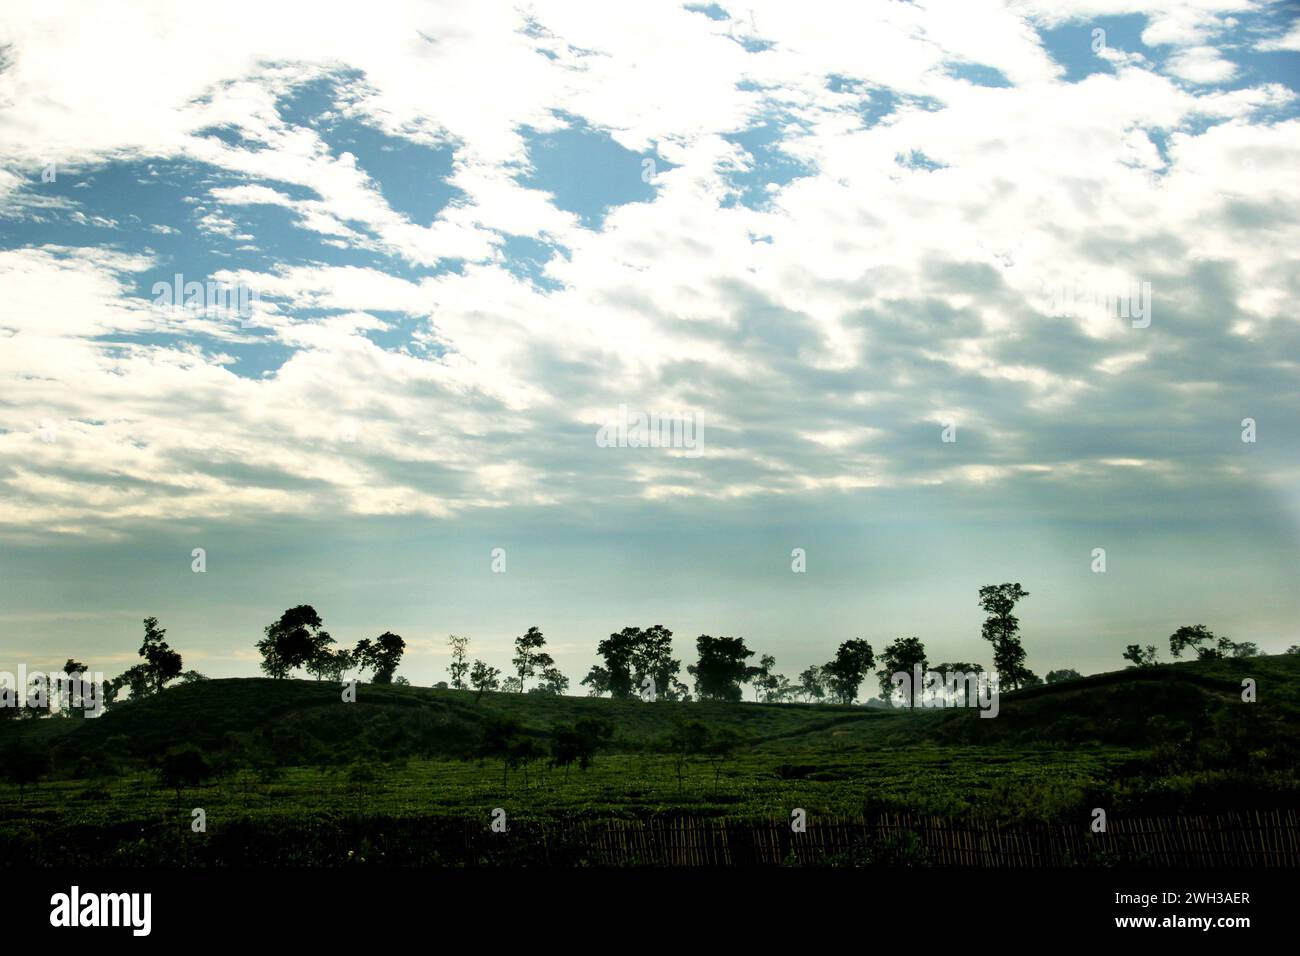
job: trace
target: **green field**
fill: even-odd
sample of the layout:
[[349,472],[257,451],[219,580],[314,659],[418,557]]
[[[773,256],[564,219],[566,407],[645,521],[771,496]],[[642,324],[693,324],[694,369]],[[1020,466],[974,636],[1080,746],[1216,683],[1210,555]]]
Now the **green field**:
[[[558,832],[578,821],[785,818],[797,806],[815,820],[895,812],[1020,825],[1085,824],[1093,807],[1114,815],[1169,815],[1296,807],[1300,700],[1300,657],[1292,655],[1179,664],[1111,673],[1004,695],[997,719],[980,719],[973,710],[894,711],[832,705],[685,703],[514,695],[361,684],[356,703],[343,703],[337,687],[309,681],[250,679],[201,681],[116,707],[97,720],[9,720],[0,727],[0,749],[39,748],[51,758],[43,780],[25,787],[0,785],[0,861],[7,865],[67,863],[68,846],[85,862],[113,865],[269,862],[329,865],[364,859],[424,863],[464,861],[446,845],[452,831],[488,831],[491,811],[502,807],[516,834]],[[614,729],[588,768],[550,766],[555,729],[589,717],[602,718]],[[513,767],[480,751],[487,728],[498,718],[513,718],[538,755]],[[202,784],[166,787],[156,769],[163,754],[185,745],[199,749],[213,774]],[[696,720],[713,735],[734,730],[739,742],[723,754],[671,745],[673,729]],[[1257,680],[1259,701],[1241,703],[1241,680]],[[191,833],[192,808],[206,812],[207,832]]]

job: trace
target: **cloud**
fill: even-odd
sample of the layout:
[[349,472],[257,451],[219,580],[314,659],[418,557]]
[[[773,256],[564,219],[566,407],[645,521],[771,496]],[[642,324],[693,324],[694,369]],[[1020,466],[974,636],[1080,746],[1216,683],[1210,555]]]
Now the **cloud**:
[[1222,56],[1218,50],[1205,46],[1195,46],[1180,51],[1170,59],[1169,68],[1176,76],[1194,83],[1205,84],[1221,83],[1233,78],[1237,73],[1237,66]]
[[[1226,90],[1238,72],[1225,36],[1249,5],[1225,2],[1147,8],[1139,3],[1002,4],[953,2],[870,6],[761,4],[717,18],[659,3],[630,18],[611,6],[386,5],[300,15],[259,3],[197,13],[163,3],[150,20],[91,11],[69,22],[39,3],[20,9],[5,28],[13,62],[0,76],[0,197],[17,231],[0,254],[6,402],[0,409],[2,525],[14,533],[118,534],[140,522],[321,514],[462,516],[476,509],[574,508],[594,502],[818,498],[869,490],[1091,482],[1121,489],[1135,468],[1153,483],[1233,477],[1232,423],[1262,404],[1293,413],[1294,367],[1276,359],[1294,344],[1300,131],[1292,85],[1269,79]],[[597,223],[558,206],[564,165],[538,163],[538,137],[575,130],[660,162],[650,183],[633,161]],[[1147,11],[1144,44],[1172,48],[1160,59],[1127,54],[1071,84],[1041,26]],[[595,429],[620,407],[699,412],[707,440],[701,457],[597,447]],[[148,285],[176,272],[240,283],[259,294],[252,317],[155,309]],[[1143,329],[1095,301],[1149,282],[1153,320]],[[57,184],[40,183],[36,162],[52,155],[69,165]],[[1268,456],[1261,481],[1285,482],[1295,463]],[[1070,288],[1086,302],[1053,315],[1049,291]],[[102,185],[124,169],[147,184],[132,193]],[[956,448],[939,439],[946,421],[958,424]]]

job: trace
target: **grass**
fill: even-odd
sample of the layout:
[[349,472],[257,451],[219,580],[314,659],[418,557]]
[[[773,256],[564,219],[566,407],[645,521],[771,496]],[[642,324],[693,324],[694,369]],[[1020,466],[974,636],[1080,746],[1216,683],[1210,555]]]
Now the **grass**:
[[[1300,719],[1300,656],[1278,656],[1122,671],[1005,695],[996,720],[965,710],[905,712],[828,705],[681,703],[511,695],[362,684],[356,704],[343,704],[337,687],[310,681],[214,680],[170,689],[155,698],[118,706],[97,720],[24,720],[0,726],[0,749],[18,743],[50,752],[53,770],[35,787],[0,786],[0,862],[46,862],[70,844],[109,866],[145,861],[216,864],[233,856],[246,861],[248,841],[262,841],[279,862],[339,863],[344,850],[460,817],[483,821],[499,806],[520,826],[586,819],[642,819],[666,815],[734,818],[784,816],[798,806],[814,817],[905,811],[949,818],[994,818],[1018,824],[1083,819],[1098,805],[1112,813],[1157,814],[1294,806]],[[513,769],[474,756],[486,720],[511,717],[544,748],[554,727],[597,716],[614,725],[614,736],[588,771],[548,767],[545,758]],[[739,732],[745,743],[727,760],[696,753],[680,761],[664,751],[664,739],[684,718]],[[154,769],[160,754],[183,744],[199,747],[218,774],[202,786],[165,789]],[[207,815],[208,833],[191,835],[190,812],[200,806]],[[1258,682],[1258,703],[1241,703],[1241,681],[1248,676]]]

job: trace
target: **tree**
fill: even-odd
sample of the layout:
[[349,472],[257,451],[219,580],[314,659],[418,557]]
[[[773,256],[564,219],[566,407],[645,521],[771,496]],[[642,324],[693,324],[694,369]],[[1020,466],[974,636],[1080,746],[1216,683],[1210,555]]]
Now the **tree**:
[[138,654],[145,660],[150,693],[159,693],[168,682],[179,676],[183,669],[182,656],[172,649],[165,640],[165,629],[158,626],[158,620],[155,616],[144,619],[145,636]]
[[543,633],[536,627],[530,627],[526,633],[517,637],[515,641],[516,655],[512,661],[518,677],[518,692],[522,693],[527,679],[539,671],[553,665],[553,658],[540,650],[545,644]]
[[1205,625],[1180,626],[1169,638],[1170,654],[1175,658],[1180,658],[1184,650],[1191,648],[1195,649],[1199,659],[1214,659],[1222,655],[1212,646],[1200,646],[1215,641],[1215,635]]
[[832,696],[842,704],[853,704],[857,699],[861,683],[874,664],[874,654],[868,642],[862,639],[852,639],[842,643],[838,648],[836,657],[821,668],[825,680]]
[[73,701],[73,680],[80,681],[87,668],[85,664],[69,658],[62,669],[68,680],[59,687],[59,714],[65,718],[83,718],[85,714],[84,707],[74,706],[78,703],[84,703],[85,690],[82,692],[83,702]]
[[1225,637],[1221,637],[1218,642],[1219,650],[1226,656],[1231,656],[1235,658],[1249,658],[1259,656],[1259,652],[1257,644],[1253,642],[1235,642]]
[[[672,757],[680,791],[683,786],[685,768],[691,756],[704,752],[709,742],[710,736],[710,729],[702,722],[693,720],[684,722],[677,721],[665,742],[665,748]],[[726,637],[718,640],[731,640]],[[738,684],[736,688],[738,695],[739,691]]]
[[0,754],[0,771],[9,782],[18,786],[20,791],[20,805],[24,802],[26,785],[37,783],[49,769],[51,761],[48,752],[42,748],[18,741],[12,741]]
[[569,681],[556,667],[548,667],[541,672],[538,684],[527,692],[531,694],[554,696],[562,696],[568,691]]
[[451,687],[455,689],[465,689],[465,676],[469,669],[467,657],[468,638],[451,634],[448,640],[450,648],[451,663],[448,668],[451,679]]
[[581,684],[588,687],[588,696],[599,697],[610,692],[610,675],[607,669],[598,665],[593,665],[586,676],[582,679]]
[[639,687],[647,676],[654,682],[657,697],[669,700],[681,699],[686,688],[677,680],[681,667],[681,661],[672,657],[672,631],[657,623],[647,629],[627,628],[622,633],[631,635],[629,663],[633,685]]
[[602,741],[612,737],[613,727],[608,721],[598,718],[584,718],[575,725],[556,727],[552,732],[552,766],[565,768],[567,779],[568,767],[576,762],[584,772],[589,768]]
[[305,667],[311,662],[318,662],[334,643],[333,639],[323,628],[323,621],[311,605],[300,605],[285,611],[278,620],[264,629],[266,637],[256,645],[263,658],[261,668],[270,678],[283,679],[296,669]]
[[529,785],[529,767],[533,761],[543,757],[547,754],[539,742],[531,736],[521,736],[516,740],[507,757],[512,767],[522,767],[524,774],[525,790]]
[[195,787],[200,785],[212,775],[212,769],[201,751],[191,744],[168,750],[157,767],[161,784],[176,791],[177,809],[180,810],[182,789],[187,786]]
[[799,682],[796,686],[797,691],[804,699],[806,703],[815,700],[821,700],[825,695],[825,682],[821,666],[813,665],[800,673],[798,677]]
[[1047,684],[1053,684],[1082,679],[1083,675],[1075,669],[1069,668],[1064,668],[1047,672],[1045,680]]
[[604,658],[607,690],[615,699],[626,699],[632,697],[635,685],[632,672],[633,659],[640,636],[640,629],[628,627],[617,633],[612,633],[598,644],[597,652]]
[[753,687],[755,694],[755,702],[758,702],[769,688],[769,679],[775,678],[773,672],[776,661],[773,655],[764,654],[760,656],[759,666],[747,668],[746,681]]
[[[1138,644],[1128,644],[1122,658],[1131,662],[1130,666],[1142,668],[1155,666],[1158,662],[1158,651],[1155,645],[1149,644],[1144,648]],[[1051,683],[1051,674],[1048,674],[1048,682]]]
[[501,673],[499,669],[488,665],[484,662],[476,659],[473,664],[470,671],[470,684],[476,691],[475,703],[480,700],[484,692],[497,690],[500,686],[499,679]]
[[[156,617],[149,617],[143,620],[145,635],[138,654],[144,659],[141,663],[129,668],[108,685],[111,696],[115,698],[124,687],[129,689],[131,698],[137,700],[159,693],[167,683],[182,675],[183,664],[181,655],[170,647],[165,639],[166,630],[160,627]],[[68,665],[77,663],[70,659]]]
[[128,669],[116,678],[113,679],[112,685],[114,689],[115,695],[124,687],[129,690],[131,699],[136,700],[146,697],[150,692],[150,682],[147,664],[138,664]]
[[782,702],[789,699],[794,695],[795,689],[787,677],[781,674],[777,674],[768,676],[765,692],[765,702]]
[[483,723],[478,754],[480,758],[501,758],[503,771],[503,788],[508,786],[508,771],[522,766],[525,773],[525,786],[528,786],[527,767],[532,761],[543,755],[542,749],[534,738],[526,734],[521,724],[516,719],[505,717],[489,717]]
[[[962,694],[970,694],[970,676],[974,675],[976,679],[984,672],[983,666],[977,663],[959,662],[942,662],[930,665],[933,670],[943,675],[945,679],[944,690],[945,703],[949,706],[961,704]],[[948,677],[957,674],[963,675],[962,681],[958,682],[956,676]]]
[[914,686],[915,668],[918,664],[923,675],[927,669],[926,652],[923,643],[916,636],[904,638],[898,638],[883,649],[881,658],[882,668],[878,671],[881,699],[887,702],[892,701],[895,691],[892,681],[894,674],[904,673],[908,674],[908,681],[899,692],[904,696],[903,704],[914,709],[923,691],[922,686]]
[[700,635],[697,640],[698,663],[687,668],[689,672],[695,679],[696,694],[702,699],[738,702],[742,696],[740,685],[751,672],[745,661],[756,653],[746,648],[743,638]]
[[942,674],[954,673],[971,674],[977,674],[982,673],[984,669],[982,665],[976,663],[964,662],[942,662],[930,665],[932,669]]
[[386,632],[373,640],[365,639],[359,640],[351,655],[353,662],[360,671],[373,671],[372,684],[391,684],[396,670],[404,653],[405,643],[401,637],[391,632]]
[[1189,648],[1195,649],[1198,660],[1218,660],[1228,657],[1246,658],[1258,656],[1258,646],[1253,642],[1236,642],[1225,636],[1217,636],[1203,624],[1179,627],[1170,637],[1170,652],[1176,658],[1181,657],[1182,652]]
[[304,665],[307,672],[318,680],[342,681],[344,675],[354,664],[353,654],[344,648],[333,650],[327,647],[322,647]]
[[1288,647],[1285,653],[1291,655],[1300,655],[1300,644],[1294,644]]
[[715,788],[719,785],[721,772],[726,762],[731,759],[744,742],[744,736],[733,728],[725,726],[718,729],[713,735],[711,740],[704,744],[702,750],[715,772]]
[[1032,674],[1025,665],[1026,655],[1019,636],[1019,619],[1012,613],[1017,603],[1029,594],[1021,588],[1020,583],[1006,583],[979,588],[979,603],[988,616],[982,626],[982,636],[993,645],[994,670],[998,675],[999,684],[1013,690],[1027,683]]

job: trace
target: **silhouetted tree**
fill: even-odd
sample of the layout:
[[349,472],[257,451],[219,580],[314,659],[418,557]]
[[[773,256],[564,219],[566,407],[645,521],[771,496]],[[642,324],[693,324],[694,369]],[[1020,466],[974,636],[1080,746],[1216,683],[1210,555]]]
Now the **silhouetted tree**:
[[448,668],[451,679],[451,687],[455,689],[465,689],[465,677],[469,669],[467,658],[468,638],[451,634],[448,639],[451,661]]
[[115,695],[125,688],[129,690],[131,700],[137,700],[146,697],[150,694],[150,683],[147,664],[138,664],[128,669],[112,681]]
[[1053,670],[1048,672],[1045,679],[1047,684],[1053,684],[1082,679],[1082,675],[1076,669],[1068,668]]
[[361,671],[371,671],[373,684],[391,684],[396,670],[404,653],[405,643],[401,637],[391,632],[386,632],[373,640],[365,639],[359,640],[351,655],[353,663]]
[[149,689],[152,694],[159,693],[167,683],[179,676],[183,669],[182,656],[171,648],[165,640],[165,629],[158,626],[157,617],[144,618],[145,637],[139,651],[140,656],[144,658]]
[[549,654],[541,651],[546,642],[544,636],[538,627],[530,627],[524,635],[520,635],[515,640],[516,654],[512,661],[518,678],[518,692],[522,693],[528,678],[553,665],[553,660]]
[[480,758],[493,758],[502,760],[503,778],[503,788],[508,787],[508,771],[523,766],[525,774],[525,783],[527,787],[527,765],[544,754],[537,741],[525,733],[521,724],[513,718],[494,716],[486,719],[482,725],[478,754]]
[[719,783],[722,770],[726,762],[732,759],[744,742],[744,736],[732,727],[723,726],[713,733],[711,738],[703,745],[702,750],[715,772],[715,788]]
[[1181,658],[1183,651],[1190,647],[1195,650],[1199,659],[1215,659],[1222,656],[1218,650],[1211,646],[1216,636],[1205,625],[1180,626],[1169,638],[1169,645],[1171,656]]
[[756,653],[746,647],[743,638],[700,635],[696,642],[698,657],[697,664],[688,667],[688,671],[695,679],[695,690],[700,699],[730,701],[735,702],[741,700],[741,684],[749,675],[749,668],[745,661]]
[[582,678],[581,684],[588,687],[588,696],[597,697],[602,696],[610,691],[610,675],[607,669],[598,665],[592,665],[586,677]]
[[[931,665],[931,669],[945,676],[944,696],[949,705],[960,702],[962,695],[969,692],[966,682],[969,675],[978,675],[984,672],[983,666],[977,663],[959,662],[943,662]],[[947,681],[948,675],[954,675],[952,679],[953,684],[949,685]],[[961,682],[956,679],[957,674],[963,675]],[[952,686],[951,693],[948,689]]]
[[639,628],[628,627],[617,633],[612,633],[598,644],[597,651],[605,660],[606,685],[611,696],[617,699],[624,699],[632,697],[635,685],[632,671],[633,658],[640,635]]
[[87,666],[69,657],[62,669],[68,680],[59,687],[59,713],[61,717],[73,719],[84,718],[85,714],[84,706],[86,690],[82,690],[83,701],[74,701],[73,696],[73,682],[82,680],[83,676],[88,681],[91,675],[85,674]]
[[988,616],[982,627],[982,636],[992,644],[994,670],[998,675],[999,686],[1014,690],[1026,684],[1033,675],[1025,665],[1026,655],[1019,634],[1019,619],[1012,613],[1018,601],[1030,595],[1017,582],[982,587],[979,591],[979,603]]
[[612,737],[613,727],[609,722],[598,718],[584,718],[572,726],[559,726],[552,731],[552,766],[565,767],[567,779],[568,767],[576,762],[584,772],[589,768],[602,741]]
[[661,625],[657,624],[645,629],[628,628],[622,633],[631,635],[631,647],[630,664],[634,686],[640,686],[645,677],[649,677],[654,683],[657,697],[667,700],[681,699],[686,689],[677,679],[681,666],[680,660],[672,657],[672,631]]
[[821,666],[813,665],[801,672],[798,677],[799,682],[796,686],[797,692],[808,702],[822,699],[825,695],[825,681]]
[[539,683],[529,690],[529,694],[552,696],[564,695],[567,691],[569,686],[569,680],[556,667],[546,667],[539,676]]
[[25,786],[38,782],[49,769],[51,762],[47,749],[19,741],[11,741],[0,753],[0,770],[8,782],[18,786],[20,793],[20,804],[25,802]]
[[192,744],[173,748],[164,755],[158,766],[158,774],[162,785],[175,790],[178,810],[180,809],[182,789],[186,787],[198,787],[212,775],[212,769],[202,752]]
[[769,702],[783,702],[793,697],[795,688],[784,674],[770,674],[766,679],[766,684],[764,692],[764,701]]
[[311,605],[301,605],[286,610],[278,620],[265,628],[265,638],[256,645],[263,658],[261,668],[270,677],[282,680],[295,669],[304,668],[312,661],[319,661],[325,652],[329,652],[334,640],[323,628],[323,621]]
[[488,665],[484,662],[476,659],[473,664],[470,671],[470,684],[476,691],[475,703],[480,700],[484,692],[497,690],[500,685],[499,678],[501,673],[499,669]]
[[750,684],[755,693],[755,702],[759,701],[767,687],[769,678],[773,677],[773,670],[776,662],[774,656],[767,654],[762,654],[758,666],[751,666],[747,668],[745,682]]
[[831,695],[842,704],[852,704],[856,702],[861,684],[874,665],[874,654],[868,642],[862,639],[852,639],[844,642],[839,646],[836,656],[833,660],[822,666],[821,670]]
[[[904,696],[903,705],[914,709],[922,698],[923,688],[919,686],[914,686],[915,668],[918,664],[923,676],[928,668],[924,644],[918,637],[914,637],[897,638],[883,649],[881,653],[882,668],[877,672],[882,700],[892,702],[895,691],[892,682],[893,675],[900,673],[907,673],[909,680],[899,692]],[[910,695],[906,690],[910,686],[911,690]]]
[[[691,721],[677,721],[665,741],[665,748],[673,760],[680,791],[683,786],[685,769],[690,758],[695,755],[703,753],[710,740],[710,729],[700,721]],[[719,640],[731,640],[726,637]],[[736,688],[739,693],[738,682]]]
[[[1122,658],[1131,662],[1130,666],[1143,668],[1157,665],[1158,651],[1155,645],[1149,644],[1144,648],[1137,644],[1128,644]],[[1051,683],[1051,675],[1049,674],[1048,682]]]

